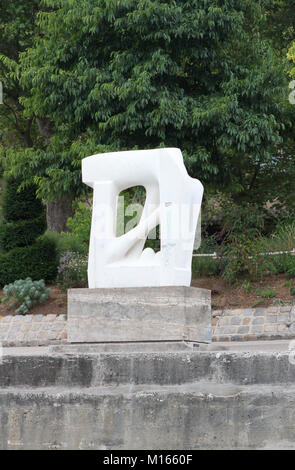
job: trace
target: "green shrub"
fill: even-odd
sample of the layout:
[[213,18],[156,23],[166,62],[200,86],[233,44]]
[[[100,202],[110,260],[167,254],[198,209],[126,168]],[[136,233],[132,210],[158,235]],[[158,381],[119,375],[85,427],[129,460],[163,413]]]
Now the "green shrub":
[[39,236],[45,231],[46,227],[46,216],[44,211],[39,217],[34,219],[22,220],[17,223],[4,223],[0,225],[0,251],[8,251],[14,248],[27,246],[32,244],[36,239]]
[[290,294],[291,296],[295,296],[295,287],[291,287],[290,290]]
[[272,261],[274,268],[274,274],[278,274],[285,273],[287,278],[291,278],[295,277],[295,257],[290,254],[280,254],[282,255],[277,255],[272,257]]
[[44,279],[47,282],[52,281],[56,278],[58,266],[58,257],[55,243],[49,240],[38,239],[33,245],[21,248],[15,248],[6,253],[0,254],[0,287],[19,279],[23,279],[30,277],[34,280]]
[[85,206],[84,202],[80,202],[77,209],[74,214],[74,216],[69,218],[67,222],[67,226],[71,229],[71,234],[63,234],[65,238],[72,239],[70,238],[75,238],[82,249],[86,254],[88,251],[90,235],[91,219],[92,214],[90,208]]
[[58,260],[57,251],[55,245],[52,241],[38,238],[46,229],[46,221],[45,210],[41,203],[35,196],[35,188],[31,186],[18,192],[21,181],[10,178],[7,183],[4,199],[4,222],[0,229],[0,249],[3,251],[0,254],[0,284],[1,286],[11,283],[18,279],[24,279],[30,277],[35,280],[42,279],[50,281],[56,277],[58,264]]
[[221,260],[220,260],[223,278],[231,283],[236,282],[239,277],[249,277],[253,280],[256,280],[264,275],[273,272],[273,266],[272,259],[267,256],[261,256],[257,247],[258,238],[248,239],[246,235],[242,234],[232,238],[230,245],[226,245],[220,252],[221,256]]
[[10,307],[18,307],[14,312],[20,314],[27,314],[32,307],[37,304],[46,301],[50,293],[50,289],[46,288],[45,285],[44,280],[34,281],[29,277],[24,280],[17,280],[13,283],[5,285],[3,289],[5,296],[2,301],[8,303]]
[[71,233],[65,232],[59,233],[52,230],[48,230],[39,238],[41,239],[48,240],[55,244],[57,252],[59,257],[63,255],[63,253],[68,252],[72,252],[79,253],[85,256],[88,254],[88,245],[81,244],[81,243],[76,237],[76,236]]
[[7,182],[5,192],[3,198],[2,210],[5,221],[10,222],[14,222],[19,220],[34,219],[40,216],[40,215],[44,209],[40,200],[36,198],[36,190],[35,186],[30,186],[18,191],[21,181],[20,179],[9,178]]
[[275,274],[279,274],[286,273],[288,269],[289,263],[289,255],[285,254],[281,254],[283,255],[278,255],[270,256],[272,262],[273,268],[273,273]]
[[261,256],[261,244],[264,221],[264,215],[260,213],[259,208],[254,205],[247,204],[243,206],[225,206],[225,224],[223,230],[223,241],[219,251],[222,277],[231,283],[236,282],[239,277],[243,276],[255,280],[265,274],[273,272],[272,260],[267,256]]

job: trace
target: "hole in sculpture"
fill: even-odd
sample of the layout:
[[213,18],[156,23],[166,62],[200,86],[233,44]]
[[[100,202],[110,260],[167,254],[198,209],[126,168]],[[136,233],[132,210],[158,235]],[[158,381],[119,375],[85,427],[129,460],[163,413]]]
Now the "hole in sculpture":
[[150,231],[146,240],[145,243],[143,250],[147,249],[145,248],[150,248],[154,250],[155,253],[160,251],[161,247],[160,240],[160,225],[157,225],[154,229]]
[[146,197],[146,189],[142,186],[134,186],[120,192],[118,199],[117,209],[116,230],[116,237],[120,236],[128,232],[137,226],[140,220],[143,208],[145,203]]

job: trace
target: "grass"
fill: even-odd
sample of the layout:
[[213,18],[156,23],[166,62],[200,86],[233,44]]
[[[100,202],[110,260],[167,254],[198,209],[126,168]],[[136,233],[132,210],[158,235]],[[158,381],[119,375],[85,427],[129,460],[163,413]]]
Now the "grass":
[[275,231],[270,238],[264,239],[263,246],[266,249],[263,251],[292,251],[295,247],[295,221],[285,225],[278,225]]
[[256,290],[256,294],[260,297],[264,299],[270,299],[275,297],[276,295],[276,290],[269,287],[267,287],[263,289],[259,288]]

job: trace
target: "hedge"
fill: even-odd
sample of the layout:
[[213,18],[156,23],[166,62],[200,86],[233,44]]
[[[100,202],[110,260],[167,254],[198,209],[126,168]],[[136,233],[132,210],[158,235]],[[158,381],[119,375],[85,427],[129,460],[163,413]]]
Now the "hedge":
[[25,188],[18,192],[18,189],[21,183],[19,179],[10,178],[8,179],[3,199],[2,209],[4,220],[7,222],[14,222],[19,220],[32,219],[38,218],[44,210],[42,203],[39,199],[36,198],[36,187],[32,185]]
[[24,247],[33,244],[38,237],[43,234],[46,229],[46,216],[44,210],[43,213],[38,217],[34,219],[22,220],[15,222],[4,223],[0,225],[0,251],[8,251],[13,249],[17,247]]
[[55,244],[53,241],[45,239],[39,239],[32,245],[21,248],[16,248],[8,252],[9,253],[0,254],[0,287],[19,279],[23,279],[30,277],[34,280],[38,280],[43,279],[47,282],[52,281],[56,278],[58,266],[58,257]]

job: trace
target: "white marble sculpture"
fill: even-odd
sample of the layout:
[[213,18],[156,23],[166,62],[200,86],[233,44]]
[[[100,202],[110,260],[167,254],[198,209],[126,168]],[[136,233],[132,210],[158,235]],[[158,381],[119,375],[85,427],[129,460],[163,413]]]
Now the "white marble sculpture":
[[[93,209],[89,251],[88,274],[89,288],[131,287],[152,286],[189,286],[191,281],[191,262],[197,224],[200,212],[203,190],[202,184],[189,176],[184,165],[181,151],[176,148],[164,148],[155,150],[126,151],[93,155],[82,160],[82,181],[94,189]],[[116,236],[116,225],[118,197],[121,191],[137,185],[145,186],[146,200],[138,225],[128,232],[120,236]],[[159,224],[161,241],[160,250],[156,253],[150,248],[143,249],[149,232]]]

